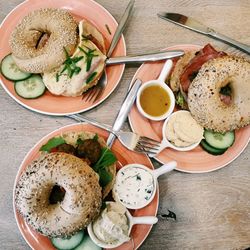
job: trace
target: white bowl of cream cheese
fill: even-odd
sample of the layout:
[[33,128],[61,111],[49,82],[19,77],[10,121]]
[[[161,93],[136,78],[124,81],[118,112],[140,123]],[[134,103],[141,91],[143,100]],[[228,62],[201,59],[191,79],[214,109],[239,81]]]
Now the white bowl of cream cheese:
[[176,167],[177,163],[174,161],[166,164],[157,169],[152,170],[145,166],[140,164],[129,164],[125,166],[118,171],[116,176],[116,180],[112,191],[113,197],[115,201],[119,202],[126,207],[130,209],[139,209],[144,207],[148,205],[153,199],[155,195],[158,183],[157,178],[161,175],[171,171]]
[[97,219],[89,224],[87,229],[90,237],[95,244],[103,248],[113,248],[117,247],[130,240],[130,235],[133,225],[138,224],[148,224],[152,225],[158,222],[158,218],[154,216],[149,216],[133,217],[129,212],[122,204],[115,202],[106,202],[106,207],[101,213]]
[[[184,110],[180,110],[173,113],[166,119],[163,125],[162,130],[162,136],[163,138],[160,144],[160,147],[156,150],[158,155],[163,149],[167,148],[171,148],[178,151],[188,151],[192,150],[198,146],[203,138],[204,128],[197,123],[191,115],[189,111]],[[149,157],[153,157],[157,154],[149,154]]]

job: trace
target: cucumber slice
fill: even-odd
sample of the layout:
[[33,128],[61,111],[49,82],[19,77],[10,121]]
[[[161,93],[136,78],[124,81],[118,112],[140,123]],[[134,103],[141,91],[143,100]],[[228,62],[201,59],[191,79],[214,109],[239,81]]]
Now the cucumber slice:
[[226,149],[233,145],[235,138],[235,136],[234,131],[230,131],[225,133],[224,134],[211,131],[207,130],[205,130],[204,135],[204,137],[207,143],[211,146],[218,149]]
[[73,250],[101,250],[102,248],[98,246],[93,242],[89,236],[86,236],[80,244],[81,245],[79,245]]
[[17,66],[14,61],[12,55],[13,54],[8,54],[10,55],[5,56],[2,61],[1,64],[1,71],[5,78],[9,80],[14,81],[24,80],[28,78],[33,74],[30,73],[21,71]]
[[220,155],[224,153],[227,149],[221,149],[215,148],[211,146],[203,139],[200,144],[205,151],[213,155]]
[[15,85],[14,85],[16,93],[21,97],[25,98],[26,99],[34,99],[39,97],[45,93],[46,88],[44,84],[40,75],[32,75],[31,77],[25,80],[15,82]]
[[83,231],[79,231],[79,232],[69,238],[51,238],[51,241],[54,246],[58,249],[63,250],[68,250],[73,249],[79,245],[82,241],[84,237],[84,233]]

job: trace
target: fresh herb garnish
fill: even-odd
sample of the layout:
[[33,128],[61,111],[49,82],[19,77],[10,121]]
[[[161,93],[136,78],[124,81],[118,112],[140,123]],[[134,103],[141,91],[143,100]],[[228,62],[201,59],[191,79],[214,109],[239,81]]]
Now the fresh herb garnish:
[[60,145],[65,143],[65,140],[61,137],[55,137],[53,138],[52,138],[44,145],[40,148],[40,151],[44,151],[49,152],[52,151],[50,150]]
[[107,185],[111,182],[113,177],[112,174],[107,171],[106,168],[101,169],[98,173],[100,178],[99,180],[99,183],[101,187],[105,187]]
[[99,134],[95,134],[95,137],[94,135],[93,140],[98,141],[99,136],[97,135]]
[[74,74],[78,75],[81,70],[81,68],[76,65],[77,63],[78,62],[84,58],[83,56],[77,57],[73,57],[71,58],[65,47],[64,50],[66,55],[66,59],[64,63],[63,62],[64,66],[62,70],[61,71],[61,72],[56,74],[56,81],[58,82],[61,75],[62,75],[66,70],[68,75],[71,79]]
[[84,141],[80,138],[78,138],[76,144],[79,145],[83,143]]
[[97,72],[94,72],[87,78],[86,83],[86,84],[90,83],[94,78],[97,74]]
[[112,151],[107,148],[102,148],[101,155],[101,156],[97,162],[93,167],[94,170],[99,174],[100,178],[99,182],[102,187],[106,186],[112,179],[112,177],[111,173],[108,172],[106,168],[116,162],[117,159],[116,158]]
[[177,105],[178,105],[182,108],[186,107],[185,106],[185,99],[183,95],[182,96],[181,92],[178,92],[176,97],[176,101]]
[[102,169],[106,167],[111,165],[117,161],[115,160],[117,160],[115,156],[110,149],[106,148],[102,148],[101,155],[101,156],[97,162],[95,164],[93,168],[94,168],[94,170],[98,172],[99,169]]
[[86,71],[88,72],[90,70],[93,58],[99,56],[93,53],[97,50],[95,49],[90,49],[89,47],[85,46],[84,47],[89,51],[86,51],[81,47],[80,46],[78,47],[80,51],[81,51],[85,54],[86,58],[85,57],[86,67]]

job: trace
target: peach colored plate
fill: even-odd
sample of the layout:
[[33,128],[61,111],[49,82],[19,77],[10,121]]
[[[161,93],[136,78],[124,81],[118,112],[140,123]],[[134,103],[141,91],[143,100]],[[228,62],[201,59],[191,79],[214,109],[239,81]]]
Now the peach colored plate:
[[[13,196],[13,207],[16,220],[20,231],[22,235],[31,248],[34,249],[45,250],[54,249],[48,238],[40,234],[32,229],[23,219],[16,209],[14,201],[15,201],[15,187],[18,180],[21,174],[30,163],[39,156],[39,148],[43,145],[51,138],[66,132],[75,131],[88,131],[96,133],[106,139],[108,138],[108,133],[105,131],[95,127],[89,124],[78,123],[62,127],[52,132],[40,140],[28,153],[21,164],[15,180]],[[136,163],[142,164],[152,169],[154,168],[149,158],[144,155],[133,152],[123,147],[121,143],[117,139],[112,148],[112,150],[115,154],[118,160],[123,166],[127,164]],[[137,249],[143,242],[146,238],[150,231],[152,227],[151,225],[135,225],[132,230],[131,235],[133,240],[132,240],[115,249],[120,250],[130,250]],[[135,216],[155,215],[157,214],[159,198],[159,191],[157,188],[157,192],[153,200],[149,205],[144,208],[136,210],[130,210],[134,217]]]
[[[85,19],[89,21],[98,28],[105,38],[106,48],[110,43],[117,26],[117,22],[109,12],[103,7],[94,1],[92,0],[63,0],[59,1],[43,0],[45,1],[37,0],[27,0],[11,11],[1,24],[0,29],[0,60],[11,52],[8,40],[9,42],[10,35],[17,23],[26,15],[30,12],[36,9],[48,7],[53,8],[60,8],[68,10],[77,20]],[[125,66],[123,65],[117,65],[115,66],[110,66],[106,68],[108,83],[101,97],[94,103],[84,101],[79,97],[66,97],[53,95],[48,91],[41,97],[37,99],[24,99],[18,96],[15,92],[13,83],[7,80],[0,74],[0,80],[1,84],[8,94],[17,102],[30,110],[45,114],[54,115],[65,115],[87,111],[103,102],[114,90],[118,84],[122,76]],[[126,55],[126,49],[124,37],[122,37],[112,55],[113,56],[121,56]],[[110,29],[111,33],[109,33],[108,28]]]
[[[223,155],[215,156],[211,155],[206,152],[199,146],[191,151],[185,152],[181,152],[173,150],[168,148],[161,152],[155,159],[162,163],[166,163],[173,160],[177,161],[178,164],[176,169],[180,171],[192,173],[201,173],[208,172],[216,170],[225,166],[231,162],[235,159],[241,154],[248,144],[250,136],[250,126],[249,126],[236,131],[236,136],[235,141],[232,147],[227,150]],[[141,135],[148,136],[157,140],[162,140],[162,128],[163,122],[154,122],[147,119],[142,116],[137,109],[136,105],[134,105],[131,110],[129,116],[129,120],[132,130],[137,133]],[[163,66],[163,62],[157,62],[155,63],[144,63],[137,71],[131,83],[133,83],[136,78],[140,78],[144,82],[157,78]],[[171,47],[167,49],[182,49],[186,51],[190,50],[199,49],[201,48],[201,46],[195,45],[179,45]]]

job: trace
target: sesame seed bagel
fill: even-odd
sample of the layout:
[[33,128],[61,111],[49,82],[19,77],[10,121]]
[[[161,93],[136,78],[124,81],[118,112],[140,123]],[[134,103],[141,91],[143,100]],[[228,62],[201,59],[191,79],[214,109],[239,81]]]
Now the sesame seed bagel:
[[[96,173],[81,159],[72,155],[64,153],[50,153],[41,155],[38,159],[32,162],[22,173],[15,189],[15,201],[16,207],[30,226],[42,234],[49,237],[64,237],[69,236],[81,229],[85,227],[99,214],[102,200],[101,188],[99,185],[99,179]],[[65,190],[65,195],[62,201],[55,204],[50,204],[49,199],[52,189],[56,184]]]
[[[247,126],[250,122],[250,75],[250,62],[243,58],[231,56],[225,56],[208,61],[202,66],[198,74],[192,82],[188,90],[188,106],[192,115],[200,125],[207,129],[211,129],[218,132],[224,132]],[[232,101],[229,105],[225,104],[220,98],[220,92],[221,88],[229,84],[232,91],[231,95]]]
[[[12,52],[14,61],[20,69],[26,72],[37,73],[42,73],[47,72],[61,65],[66,59],[64,48],[72,55],[78,42],[77,31],[77,24],[73,17],[65,10],[59,9],[46,8],[33,11],[23,18],[19,24],[15,28],[11,35],[10,41],[10,45]],[[46,33],[47,38],[42,42],[42,39]],[[43,43],[42,46],[38,44]]]

